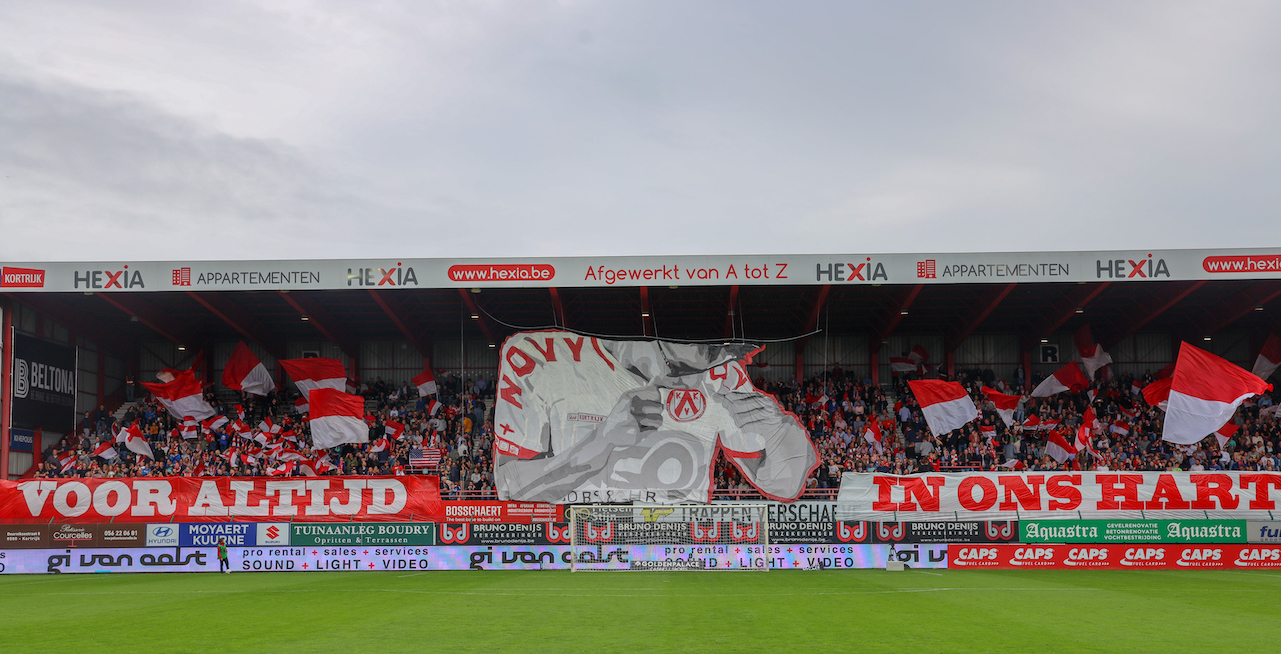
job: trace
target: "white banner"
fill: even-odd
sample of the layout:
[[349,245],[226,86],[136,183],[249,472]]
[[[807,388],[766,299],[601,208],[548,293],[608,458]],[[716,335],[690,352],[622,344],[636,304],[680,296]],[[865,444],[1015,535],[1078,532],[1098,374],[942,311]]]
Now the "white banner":
[[[568,570],[571,566],[569,545],[538,546],[313,547],[228,548],[229,560],[233,572],[417,571],[440,570]],[[685,567],[733,569],[752,566],[744,557],[767,557],[770,569],[840,569],[883,568],[890,556],[912,568],[944,568],[947,564],[947,545],[786,544],[774,546],[623,546],[601,551],[599,557],[585,551],[584,562],[601,561],[596,567],[625,570],[648,568],[653,561],[671,563],[678,560],[692,564]],[[108,548],[104,549],[29,549],[0,551],[0,574],[47,574],[129,572],[219,572],[216,548]]]
[[559,287],[864,284],[923,284],[1111,281],[1116,282],[1275,278],[1281,276],[1281,251],[1269,249],[1227,249],[1223,250],[1164,250],[997,253],[944,253],[680,256],[556,257],[532,258],[226,261],[2,262],[0,289],[20,291],[145,292],[184,290],[301,290],[508,287]]
[[1138,519],[1148,518],[1169,519],[1225,518],[1271,520],[1281,494],[1281,474],[1256,472],[1148,472],[1109,471],[1103,472],[952,473],[922,474],[906,476],[848,473],[843,476],[837,504],[838,520],[899,521],[1045,519],[1062,518]]
[[723,451],[748,481],[770,499],[789,501],[803,493],[806,476],[817,466],[817,451],[796,417],[782,409],[772,397],[755,389],[744,366],[759,349],[747,344],[682,344],[648,341],[607,341],[559,331],[515,333],[502,344],[495,414],[495,482],[500,499],[568,504],[632,501],[644,503],[708,502],[711,498],[711,466],[717,451]]

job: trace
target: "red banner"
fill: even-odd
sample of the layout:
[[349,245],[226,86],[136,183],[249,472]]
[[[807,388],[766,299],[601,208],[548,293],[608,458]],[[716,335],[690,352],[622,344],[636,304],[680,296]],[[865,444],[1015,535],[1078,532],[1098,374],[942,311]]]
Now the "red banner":
[[436,476],[408,476],[387,477],[337,476],[280,479],[252,477],[193,478],[189,477],[37,479],[16,482],[0,480],[0,523],[56,522],[115,523],[125,522],[223,522],[233,519],[240,521],[438,521],[445,517]]
[[493,501],[480,501],[476,502],[444,502],[443,517],[437,522],[454,523],[514,523],[527,524],[539,522],[562,522],[563,514],[561,505],[530,502]]
[[1233,544],[1193,545],[1148,544],[1142,545],[1037,545],[948,545],[948,569],[1156,569],[1180,570],[1201,569],[1281,569],[1281,545],[1268,546]]
[[1099,471],[1095,472],[1006,472],[934,473],[900,476],[875,473],[848,473],[843,476],[838,497],[839,519],[888,522],[901,521],[1046,519],[1061,518],[1094,519],[1191,519],[1222,518],[1271,520],[1281,494],[1281,474],[1266,472],[1133,472]]

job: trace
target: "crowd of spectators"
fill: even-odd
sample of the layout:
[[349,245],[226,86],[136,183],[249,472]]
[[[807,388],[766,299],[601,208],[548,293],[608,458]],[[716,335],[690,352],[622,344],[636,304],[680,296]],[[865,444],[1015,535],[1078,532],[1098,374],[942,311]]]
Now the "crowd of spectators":
[[[388,475],[420,472],[440,475],[442,497],[495,496],[492,473],[493,418],[484,399],[492,396],[493,380],[460,378],[455,375],[441,375],[436,395],[423,398],[412,384],[394,385],[376,377],[355,389],[366,401],[369,444],[347,444],[325,450],[312,450],[308,423],[304,416],[288,413],[281,407],[293,407],[298,393],[279,391],[264,397],[237,394],[220,399],[211,388],[204,395],[217,414],[228,418],[227,424],[213,429],[201,429],[185,438],[181,423],[151,395],[127,409],[119,421],[103,407],[86,413],[77,430],[52,449],[34,472],[34,477],[263,476],[304,476],[313,474]],[[93,454],[102,443],[114,440],[118,430],[135,425],[145,438],[154,458],[136,453],[117,442],[114,446],[115,457],[108,459]],[[411,449],[440,452],[440,463],[431,469],[411,466]],[[400,438],[388,436],[388,425],[404,425]],[[237,436],[236,421],[250,430],[251,438]],[[271,456],[273,443],[288,456]],[[428,412],[431,400],[441,403],[433,415]],[[376,443],[384,437],[388,446],[376,452]],[[260,434],[265,444],[252,439]]]
[[[907,382],[910,376],[895,375],[886,388],[836,368],[804,381],[757,381],[757,388],[770,394],[806,428],[819,454],[819,463],[807,481],[807,489],[832,492],[845,472],[909,473],[954,470],[1277,470],[1281,435],[1271,393],[1244,405],[1233,419],[1240,429],[1221,447],[1213,436],[1194,446],[1176,446],[1161,439],[1162,409],[1147,405],[1138,389],[1154,380],[1154,374],[1124,375],[1097,382],[1083,393],[1064,392],[1045,398],[1030,397],[1020,375],[1009,386],[989,371],[963,370],[956,376],[980,410],[979,419],[942,436],[931,433]],[[370,444],[347,444],[323,452],[310,450],[307,420],[280,410],[293,405],[293,397],[283,391],[262,397],[217,398],[211,390],[205,397],[219,414],[255,427],[266,416],[281,427],[273,439],[294,438],[286,447],[308,462],[323,457],[331,465],[327,474],[381,475],[423,472],[439,474],[442,496],[447,499],[495,497],[493,474],[493,380],[442,375],[435,398],[442,406],[429,416],[430,397],[421,397],[411,384],[394,385],[375,378],[357,389],[366,399]],[[36,477],[126,477],[204,475],[246,476],[326,474],[317,467],[289,466],[282,472],[272,468],[279,463],[227,427],[183,438],[179,422],[149,396],[126,413],[119,425],[103,408],[86,414],[77,434],[70,435],[35,472]],[[1046,452],[1047,431],[1022,427],[1033,416],[1043,424],[1054,423],[1067,442],[1074,442],[1086,410],[1091,405],[1101,428],[1092,432],[1090,447],[1059,463]],[[154,460],[116,445],[117,458],[108,460],[92,455],[98,445],[135,421],[153,451]],[[723,456],[715,465],[713,484],[720,495],[755,496],[751,485]],[[1006,425],[982,390],[983,386],[1021,397],[1011,425]],[[436,469],[424,470],[410,466],[410,448],[440,451],[442,461]],[[383,437],[388,423],[405,425],[402,438],[388,438],[388,448],[374,453],[372,443]],[[873,422],[883,436],[879,443],[864,436]],[[230,457],[231,452],[258,454],[250,459]]]
[[[1192,446],[1175,445],[1161,439],[1163,410],[1147,404],[1138,389],[1153,381],[1155,373],[1114,376],[1079,393],[1064,392],[1045,398],[1031,398],[1027,390],[1039,383],[1008,385],[987,370],[960,371],[956,376],[981,412],[978,419],[953,432],[935,436],[930,430],[904,376],[892,377],[892,399],[868,378],[859,379],[837,368],[803,382],[757,382],[758,388],[773,395],[784,409],[796,414],[809,433],[819,454],[819,464],[808,480],[809,489],[838,489],[844,472],[877,472],[897,474],[954,470],[1138,470],[1142,471],[1203,470],[1277,470],[1281,433],[1271,392],[1244,404],[1232,420],[1240,428],[1222,447],[1213,435]],[[1061,463],[1046,452],[1047,431],[1023,426],[1034,415],[1038,424],[1054,424],[1067,443],[1074,443],[1088,406],[1093,406],[1100,428],[1092,430],[1090,447]],[[723,460],[716,465],[716,489],[751,495],[750,486],[730,463]],[[1006,425],[981,389],[985,387],[1021,397],[1011,425]],[[864,437],[870,422],[875,422],[883,437],[879,443]]]

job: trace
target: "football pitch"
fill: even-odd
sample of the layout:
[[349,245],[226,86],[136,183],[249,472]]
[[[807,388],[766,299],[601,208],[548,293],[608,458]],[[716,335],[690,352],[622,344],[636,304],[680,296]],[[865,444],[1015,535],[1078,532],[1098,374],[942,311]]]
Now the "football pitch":
[[840,570],[755,573],[607,573],[517,572],[134,574],[0,577],[0,641],[16,652],[414,652],[846,652],[1139,652],[1270,651],[1281,639],[1281,574],[1269,572],[1182,571],[927,571]]

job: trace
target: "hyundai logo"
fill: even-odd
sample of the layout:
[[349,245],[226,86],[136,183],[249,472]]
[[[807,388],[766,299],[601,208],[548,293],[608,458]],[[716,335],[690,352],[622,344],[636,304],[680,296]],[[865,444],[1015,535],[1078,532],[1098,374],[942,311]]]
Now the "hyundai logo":
[[154,535],[158,537],[169,537],[172,533],[172,529],[167,526],[162,526],[154,529]]

